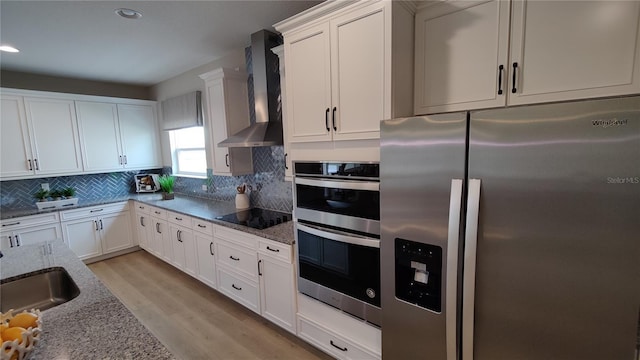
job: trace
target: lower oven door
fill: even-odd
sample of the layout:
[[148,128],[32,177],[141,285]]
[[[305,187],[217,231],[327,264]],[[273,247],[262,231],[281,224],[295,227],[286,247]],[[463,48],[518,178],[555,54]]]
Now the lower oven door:
[[348,313],[377,325],[380,324],[379,316],[380,308],[380,262],[379,239],[366,237],[337,231],[297,222],[296,226],[297,232],[298,264],[299,273],[298,278],[298,287],[300,292],[338,308]]

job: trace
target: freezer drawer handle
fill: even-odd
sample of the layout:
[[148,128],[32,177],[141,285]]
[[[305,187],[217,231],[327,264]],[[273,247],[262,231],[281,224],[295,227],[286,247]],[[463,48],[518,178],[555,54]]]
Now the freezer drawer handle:
[[330,344],[334,347],[344,352],[346,352],[349,350],[345,347],[341,347],[337,345],[332,341],[334,340],[330,340]]
[[516,76],[518,65],[518,63],[514,61],[513,65],[512,84],[512,88],[511,92],[514,93],[518,92],[517,91],[516,86]]
[[462,326],[462,359],[473,359],[473,341],[474,331],[473,327],[474,315],[475,288],[476,274],[476,258],[478,238],[478,228],[480,199],[481,179],[469,179],[468,185],[467,214],[465,236],[464,265],[463,287]]

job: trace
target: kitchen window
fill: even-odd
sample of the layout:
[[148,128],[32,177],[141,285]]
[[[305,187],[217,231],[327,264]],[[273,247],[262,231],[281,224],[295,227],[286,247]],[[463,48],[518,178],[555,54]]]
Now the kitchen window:
[[193,177],[206,177],[206,156],[204,134],[204,130],[202,126],[198,126],[175,130],[169,132],[171,146],[173,170],[174,175]]

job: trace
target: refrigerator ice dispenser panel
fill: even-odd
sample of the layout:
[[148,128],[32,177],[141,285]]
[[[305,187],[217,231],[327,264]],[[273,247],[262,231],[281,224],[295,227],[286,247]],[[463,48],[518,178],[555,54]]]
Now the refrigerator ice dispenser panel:
[[437,312],[441,312],[441,299],[442,283],[441,279],[442,271],[442,247],[396,238],[395,241],[395,289],[397,298],[418,306],[424,308]]

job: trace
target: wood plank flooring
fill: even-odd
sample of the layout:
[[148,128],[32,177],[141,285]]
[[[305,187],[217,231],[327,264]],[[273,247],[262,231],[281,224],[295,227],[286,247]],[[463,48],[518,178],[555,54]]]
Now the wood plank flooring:
[[216,291],[144,251],[139,251],[88,265],[96,275],[125,305],[177,358],[186,360],[199,359],[226,360],[231,359],[332,359],[329,356]]

